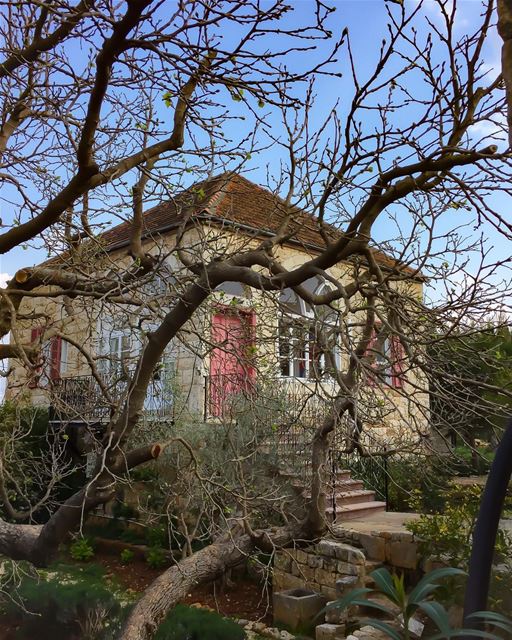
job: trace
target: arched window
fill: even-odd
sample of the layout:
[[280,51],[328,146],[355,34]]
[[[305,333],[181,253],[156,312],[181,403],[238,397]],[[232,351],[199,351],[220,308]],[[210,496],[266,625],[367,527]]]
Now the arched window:
[[[340,367],[340,344],[336,311],[330,305],[319,305],[313,308],[291,289],[284,289],[280,295],[279,350],[280,372],[282,376],[306,379],[320,379],[332,375],[333,367]],[[304,282],[303,287],[315,294],[331,290],[322,278],[315,277]],[[329,352],[333,357],[328,357]]]
[[250,288],[245,286],[239,282],[233,281],[226,281],[217,286],[215,289],[216,292],[222,292],[229,295],[239,298],[246,299],[250,299],[251,295]]

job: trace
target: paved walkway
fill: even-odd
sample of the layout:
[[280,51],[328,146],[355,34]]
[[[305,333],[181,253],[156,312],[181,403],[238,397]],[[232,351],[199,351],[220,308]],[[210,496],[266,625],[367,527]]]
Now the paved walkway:
[[381,512],[372,515],[348,521],[344,523],[342,522],[335,524],[334,531],[352,531],[360,533],[378,535],[384,533],[404,533],[408,531],[404,526],[406,522],[417,519],[419,515],[415,513]]

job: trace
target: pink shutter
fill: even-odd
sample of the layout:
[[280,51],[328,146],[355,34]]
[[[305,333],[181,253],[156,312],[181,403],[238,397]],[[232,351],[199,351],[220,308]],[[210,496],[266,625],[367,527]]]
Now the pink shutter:
[[[376,366],[376,354],[377,332],[375,328],[372,331],[372,335],[369,342],[365,353],[365,357],[370,359],[370,366],[375,372]],[[367,383],[371,386],[376,386],[377,382],[376,377],[376,373],[367,372]]]
[[50,367],[49,376],[51,380],[56,380],[60,379],[61,354],[62,350],[62,340],[60,336],[56,336],[51,340],[50,351]]
[[[36,388],[40,377],[42,372],[42,364],[40,364],[33,369],[30,375],[28,383],[29,388]],[[31,328],[31,345],[37,342],[43,332],[43,328],[41,327]],[[39,360],[41,360],[41,354],[39,354]]]
[[399,336],[393,335],[391,338],[391,361],[392,373],[391,378],[392,386],[396,388],[403,388],[404,380],[404,360],[405,352]]

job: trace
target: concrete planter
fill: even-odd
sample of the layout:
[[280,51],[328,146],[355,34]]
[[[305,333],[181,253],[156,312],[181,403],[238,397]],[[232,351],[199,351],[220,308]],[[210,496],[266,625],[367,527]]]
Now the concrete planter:
[[321,610],[325,607],[327,600],[324,596],[308,589],[299,588],[289,590],[273,594],[273,612],[274,624],[285,626],[289,631],[300,633],[307,633],[312,631],[316,625],[321,624],[324,619],[324,615],[318,616]]

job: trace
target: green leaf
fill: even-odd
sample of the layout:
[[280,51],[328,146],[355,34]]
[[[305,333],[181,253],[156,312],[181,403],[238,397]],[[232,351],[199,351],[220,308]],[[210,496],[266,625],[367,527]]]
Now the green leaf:
[[437,582],[442,579],[447,577],[462,576],[467,574],[463,570],[452,567],[445,567],[443,568],[435,569],[423,577],[409,595],[408,601],[412,604],[418,604],[434,591],[440,586]]
[[372,600],[366,599],[359,599],[352,602],[353,605],[363,606],[368,608],[372,608],[388,614],[392,617],[394,615],[391,609],[380,603]]
[[500,636],[484,631],[476,629],[450,629],[449,632],[443,632],[429,636],[428,640],[441,640],[461,637],[465,637],[469,636],[479,638],[485,638],[489,640],[504,640]]
[[422,602],[419,607],[434,623],[440,631],[449,637],[454,630],[451,628],[447,611],[444,606],[437,602]]
[[165,106],[170,107],[172,104],[172,94],[169,92],[165,92],[162,96],[162,98],[165,104]]
[[469,615],[467,618],[468,620],[473,619],[477,621],[480,621],[486,624],[491,624],[508,632],[512,634],[512,620],[503,615],[496,612],[488,611],[480,611]]
[[378,620],[372,619],[367,620],[363,620],[360,622],[361,626],[367,625],[375,628],[384,632],[388,636],[394,640],[402,640],[400,634],[392,626],[385,622]]
[[377,586],[380,591],[393,602],[398,605],[400,605],[400,601],[397,594],[394,586],[393,579],[390,573],[387,569],[383,568],[379,568],[370,574]]
[[320,612],[317,617],[326,611],[335,609],[342,610],[354,603],[354,601],[358,600],[360,596],[372,592],[372,589],[361,587],[353,590],[342,598],[331,603],[323,609]]

